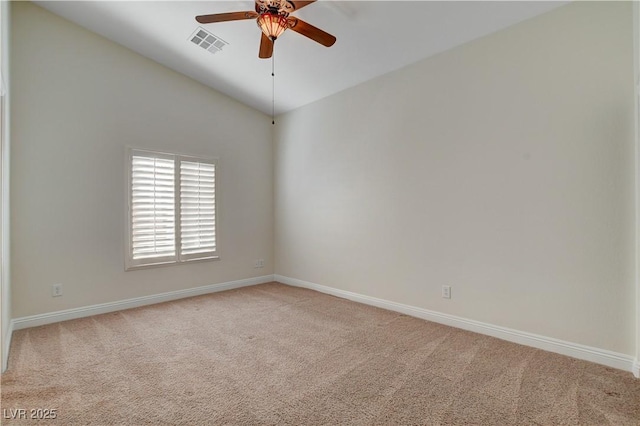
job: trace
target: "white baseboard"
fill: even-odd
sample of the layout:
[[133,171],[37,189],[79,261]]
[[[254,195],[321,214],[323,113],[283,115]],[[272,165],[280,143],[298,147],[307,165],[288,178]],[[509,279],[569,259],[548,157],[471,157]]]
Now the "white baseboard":
[[11,320],[7,328],[6,334],[6,338],[3,342],[2,349],[1,347],[2,353],[2,371],[3,373],[7,370],[8,364],[9,351],[14,327],[14,322],[15,321]]
[[18,318],[12,320],[13,330],[17,330],[53,323],[101,314],[149,305],[174,300],[232,289],[260,284],[270,282],[274,279],[273,274],[264,276],[210,285],[188,289],[135,298],[114,302],[100,304],[54,312]]
[[274,280],[288,285],[306,288],[369,305],[398,312],[415,317],[479,333],[517,343],[632,372],[636,377],[640,378],[640,360],[635,360],[630,356],[610,351],[511,329],[451,315],[350,292],[279,275],[267,275],[263,276],[148,296],[37,315],[18,318],[11,320],[6,339],[2,348],[3,359],[2,372],[6,371],[12,334],[16,330],[127,309],[211,293],[270,282]]
[[275,281],[289,285],[311,289],[324,293],[369,305],[402,313],[411,316],[486,335],[556,353],[635,373],[636,378],[640,376],[638,360],[630,356],[606,350],[516,330],[425,309],[363,295],[276,274],[274,277]]

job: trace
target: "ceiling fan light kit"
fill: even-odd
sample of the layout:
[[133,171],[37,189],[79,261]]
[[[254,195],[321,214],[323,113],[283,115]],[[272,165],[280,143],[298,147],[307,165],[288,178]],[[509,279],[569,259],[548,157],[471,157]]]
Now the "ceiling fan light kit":
[[260,14],[257,19],[257,23],[263,32],[271,41],[275,41],[288,27],[288,22],[285,16],[277,14],[268,13]]

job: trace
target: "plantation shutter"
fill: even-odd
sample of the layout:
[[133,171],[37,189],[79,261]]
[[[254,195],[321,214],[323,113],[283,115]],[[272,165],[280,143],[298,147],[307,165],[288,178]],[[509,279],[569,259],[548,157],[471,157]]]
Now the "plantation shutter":
[[127,157],[128,176],[127,183],[129,192],[127,239],[128,246],[124,269],[129,270],[145,266],[173,264],[195,260],[218,259],[216,227],[216,176],[217,160],[160,153],[129,148]]
[[207,257],[216,255],[216,199],[215,195],[216,183],[216,166],[215,161],[206,161],[180,158],[180,259],[187,260]]
[[130,218],[130,252],[132,266],[169,262],[176,259],[175,174],[175,161],[173,156],[160,154],[134,151],[131,157],[131,181]]

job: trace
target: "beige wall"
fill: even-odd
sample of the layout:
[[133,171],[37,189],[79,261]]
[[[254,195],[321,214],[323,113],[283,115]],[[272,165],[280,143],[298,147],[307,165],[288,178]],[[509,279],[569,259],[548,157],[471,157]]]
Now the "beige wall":
[[[629,355],[635,355],[634,210],[634,119],[631,3],[575,3],[288,113],[277,121],[276,140],[276,274]],[[452,300],[441,299],[441,285],[452,285]]]
[[[29,3],[15,3],[12,12],[12,111],[11,192],[13,318],[265,275],[273,274],[273,191],[271,123],[268,117],[210,89]],[[188,154],[219,157],[219,261],[124,272],[125,188],[125,149],[126,145]],[[50,285],[61,282],[65,288],[63,297],[52,298]],[[253,269],[254,259],[265,258],[266,268]]]

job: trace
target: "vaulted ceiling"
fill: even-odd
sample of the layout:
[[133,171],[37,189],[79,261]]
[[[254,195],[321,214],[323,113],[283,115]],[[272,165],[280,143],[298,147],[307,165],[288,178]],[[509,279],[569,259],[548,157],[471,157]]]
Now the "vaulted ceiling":
[[[288,111],[464,43],[502,29],[560,6],[567,2],[402,1],[333,1],[325,0],[311,4],[297,11],[294,15],[336,36],[338,41],[329,49],[292,31],[287,31],[277,40],[274,53],[276,76],[276,113]],[[194,21],[196,15],[255,9],[253,1],[36,1],[39,5],[88,29],[270,115],[272,104],[271,60],[257,58],[261,32],[254,20],[236,21],[202,25]],[[191,42],[191,36],[200,26],[229,44],[213,54]]]

